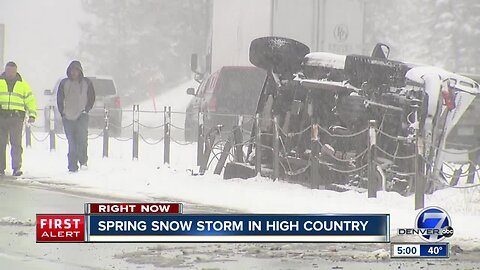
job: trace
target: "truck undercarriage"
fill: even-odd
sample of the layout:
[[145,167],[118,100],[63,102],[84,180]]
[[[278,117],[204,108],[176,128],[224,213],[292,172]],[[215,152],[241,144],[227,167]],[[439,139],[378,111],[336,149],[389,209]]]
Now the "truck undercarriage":
[[[253,165],[259,155],[262,171],[277,170],[279,178],[302,183],[314,183],[313,188],[323,187],[340,190],[366,186],[368,166],[374,169],[379,189],[392,190],[405,194],[412,192],[416,174],[427,176],[427,188],[430,192],[437,188],[436,184],[443,163],[441,151],[445,146],[445,138],[479,92],[478,84],[468,78],[433,67],[421,67],[387,59],[389,48],[381,43],[376,46],[371,56],[353,55],[346,56],[320,52],[310,53],[308,47],[298,41],[277,37],[264,37],[252,41],[250,49],[250,60],[253,65],[265,69],[268,73],[256,110],[258,120],[252,131],[251,140],[257,140],[256,144],[249,144],[246,161]],[[275,169],[275,158],[280,167]]]

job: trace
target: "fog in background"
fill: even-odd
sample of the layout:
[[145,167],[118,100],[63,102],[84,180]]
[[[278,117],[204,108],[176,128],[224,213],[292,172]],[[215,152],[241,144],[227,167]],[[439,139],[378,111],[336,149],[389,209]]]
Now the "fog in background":
[[[77,48],[80,37],[79,22],[86,17],[79,0],[0,0],[0,23],[5,24],[5,52],[4,56],[5,62],[12,61],[17,63],[19,72],[31,86],[38,99],[42,102],[43,89],[51,89],[59,78],[65,75],[65,70],[71,58],[66,55]],[[3,65],[0,70],[4,69]]]
[[454,72],[473,73],[480,73],[480,60],[480,1],[476,0],[395,0],[391,1],[375,0],[367,0],[365,4],[365,28],[364,44],[365,50],[370,52],[376,42],[382,42],[388,44],[391,48],[391,58],[400,60],[439,66]]
[[40,102],[43,98],[43,90],[53,88],[58,79],[64,77],[66,68],[71,60],[77,59],[82,62],[86,75],[100,75],[113,76],[125,104],[137,100],[147,99],[152,91],[156,94],[191,77],[190,65],[190,55],[194,52],[204,52],[206,43],[206,0],[184,0],[180,1],[160,0],[101,0],[95,1],[83,0],[0,0],[0,23],[5,24],[5,62],[14,61],[18,64],[20,73],[30,84]]
[[[192,77],[189,67],[191,53],[205,54],[208,49],[210,23],[213,0],[7,0],[0,0],[0,23],[5,24],[6,36],[5,61],[16,61],[19,67],[19,71],[31,85],[40,100],[44,89],[52,88],[58,79],[65,76],[65,69],[71,60],[77,59],[82,62],[87,75],[105,75],[114,77],[125,104],[148,98],[151,93],[157,94]],[[368,55],[377,41],[390,45],[392,59],[435,65],[454,71],[474,73],[480,72],[478,61],[480,54],[480,0],[394,0],[390,1],[369,0],[365,2],[364,21],[364,50]],[[305,14],[294,14],[284,18],[292,21]],[[244,20],[253,18],[239,18]]]

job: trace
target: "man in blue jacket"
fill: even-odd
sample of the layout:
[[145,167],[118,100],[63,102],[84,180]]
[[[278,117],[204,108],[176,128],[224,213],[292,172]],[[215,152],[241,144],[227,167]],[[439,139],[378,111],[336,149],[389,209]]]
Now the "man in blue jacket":
[[67,77],[60,82],[57,93],[57,104],[62,120],[69,147],[68,154],[68,170],[71,172],[78,172],[79,166],[86,168],[88,159],[87,153],[88,141],[88,113],[93,107],[95,100],[95,91],[91,80],[83,76],[83,69],[79,61],[72,61],[67,69]]

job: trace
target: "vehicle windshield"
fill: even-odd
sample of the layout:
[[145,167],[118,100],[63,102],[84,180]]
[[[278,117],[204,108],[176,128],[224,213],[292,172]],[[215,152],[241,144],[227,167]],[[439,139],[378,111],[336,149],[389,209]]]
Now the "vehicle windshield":
[[215,86],[215,95],[219,99],[218,105],[228,110],[229,113],[254,114],[266,75],[266,72],[257,68],[224,68]]

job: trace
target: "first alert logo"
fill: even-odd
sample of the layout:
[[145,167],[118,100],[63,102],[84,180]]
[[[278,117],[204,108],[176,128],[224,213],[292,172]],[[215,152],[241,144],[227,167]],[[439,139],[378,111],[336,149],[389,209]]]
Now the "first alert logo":
[[37,242],[83,242],[85,239],[85,217],[82,215],[37,215],[36,225],[37,235]]

